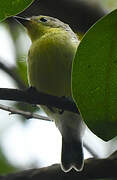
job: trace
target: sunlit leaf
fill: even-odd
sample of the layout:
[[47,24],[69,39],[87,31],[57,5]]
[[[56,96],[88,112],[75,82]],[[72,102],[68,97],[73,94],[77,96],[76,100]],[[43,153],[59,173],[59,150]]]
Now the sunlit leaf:
[[34,0],[0,0],[0,21],[1,21],[11,16],[15,15],[19,13],[28,7]]
[[73,67],[73,74],[72,81],[73,95],[77,105],[85,122],[88,126],[93,132],[104,140],[108,140],[117,135],[117,10],[116,10],[106,16],[96,23],[86,34],[82,40],[78,48],[74,62]]

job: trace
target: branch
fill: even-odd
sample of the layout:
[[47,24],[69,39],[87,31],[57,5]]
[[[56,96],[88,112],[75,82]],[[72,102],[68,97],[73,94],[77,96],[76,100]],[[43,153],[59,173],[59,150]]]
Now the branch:
[[[55,107],[64,110],[73,111],[71,112],[79,113],[79,112],[74,102],[69,100],[68,98],[63,97],[59,97],[53,96],[40,92],[36,91],[36,89],[31,87],[25,90],[12,89],[4,88],[0,88],[0,99],[3,100],[7,100],[18,101],[33,104],[44,105],[52,107]],[[45,117],[40,117],[36,114],[31,114],[33,113],[26,112],[19,110],[18,110],[11,108],[8,107],[6,108],[2,106],[1,110],[2,109],[9,111],[12,113],[20,114],[26,117],[27,118],[36,118],[45,120],[49,121],[49,119]],[[91,154],[95,157],[97,157],[97,156],[87,144],[85,142],[84,146],[90,153]]]
[[[64,110],[73,111],[71,112],[79,113],[77,108],[74,102],[69,100],[68,98],[63,97],[59,97],[53,96],[43,93],[36,91],[36,89],[34,88],[30,88],[23,91],[24,90],[12,89],[4,88],[0,88],[0,99],[5,100],[7,100],[18,101],[33,104],[44,105],[52,107],[55,107]],[[20,114],[26,117],[27,118],[32,118],[32,117],[49,121],[49,119],[45,117],[41,116],[40,117],[36,114],[33,114],[29,112],[25,112],[20,110],[15,110],[17,109],[7,107],[7,108],[2,106],[2,109],[10,111],[12,113]],[[96,158],[97,156],[87,144],[85,142],[84,146],[90,153],[91,154]]]
[[4,88],[0,88],[0,99],[3,100],[7,100],[23,102],[33,104],[44,105],[53,107],[58,108],[64,110],[71,111],[75,113],[79,113],[79,112],[74,102],[68,99],[69,98],[62,97],[58,97],[50,95],[40,92],[38,92],[35,88],[31,87],[23,91],[23,90],[14,89]]
[[21,179],[28,180],[36,180],[40,179],[48,180],[52,179],[61,180],[87,180],[97,178],[117,178],[117,152],[116,152],[106,159],[98,159],[90,158],[85,160],[84,168],[83,171],[79,172],[74,171],[76,170],[71,170],[70,172],[66,173],[64,173],[61,169],[59,164],[54,164],[54,165],[38,169],[34,169],[26,170],[21,172],[9,174],[5,176],[1,176],[1,180],[17,180]]
[[18,114],[23,116],[28,119],[33,118],[39,119],[42,120],[51,121],[48,117],[42,116],[34,113],[28,112],[21,110],[11,107],[5,106],[7,105],[1,105],[0,103],[0,109],[7,111],[9,111],[11,116],[11,114]]

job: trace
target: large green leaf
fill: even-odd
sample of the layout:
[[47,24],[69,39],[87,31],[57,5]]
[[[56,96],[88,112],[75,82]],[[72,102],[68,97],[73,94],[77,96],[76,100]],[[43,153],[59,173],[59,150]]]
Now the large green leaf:
[[34,0],[0,0],[0,21],[1,21],[7,18],[8,17],[15,15],[19,13],[29,6]]
[[103,18],[94,25],[86,34],[82,40],[78,48],[75,59],[73,65],[72,84],[73,96],[78,107],[85,122],[88,126],[93,132],[104,140],[108,140],[112,138],[117,135],[117,9]]

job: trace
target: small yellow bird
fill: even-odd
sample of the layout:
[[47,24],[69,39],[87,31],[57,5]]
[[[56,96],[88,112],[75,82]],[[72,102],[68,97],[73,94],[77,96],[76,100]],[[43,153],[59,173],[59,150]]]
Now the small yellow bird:
[[[26,27],[29,37],[31,38],[32,44],[29,51],[27,64],[28,68],[28,77],[30,85],[34,87],[39,91],[52,95],[60,97],[67,97],[72,99],[71,90],[71,80],[72,62],[74,58],[79,41],[74,33],[68,25],[55,18],[47,16],[36,16],[29,18],[25,18],[15,17],[18,21]],[[62,111],[56,108],[44,106],[40,106],[47,114],[52,120],[54,120],[62,136],[62,145],[61,166],[64,172],[68,172],[73,168],[78,171],[82,171],[83,167],[84,158],[83,153],[83,137],[85,130],[85,125],[81,119],[80,115],[76,113],[66,111]]]

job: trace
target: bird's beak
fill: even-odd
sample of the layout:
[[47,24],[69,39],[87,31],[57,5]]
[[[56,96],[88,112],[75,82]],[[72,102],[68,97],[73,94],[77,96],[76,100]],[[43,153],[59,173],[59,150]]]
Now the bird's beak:
[[14,17],[18,23],[20,23],[26,27],[27,27],[28,23],[29,25],[30,18],[25,18],[17,16],[14,16]]

